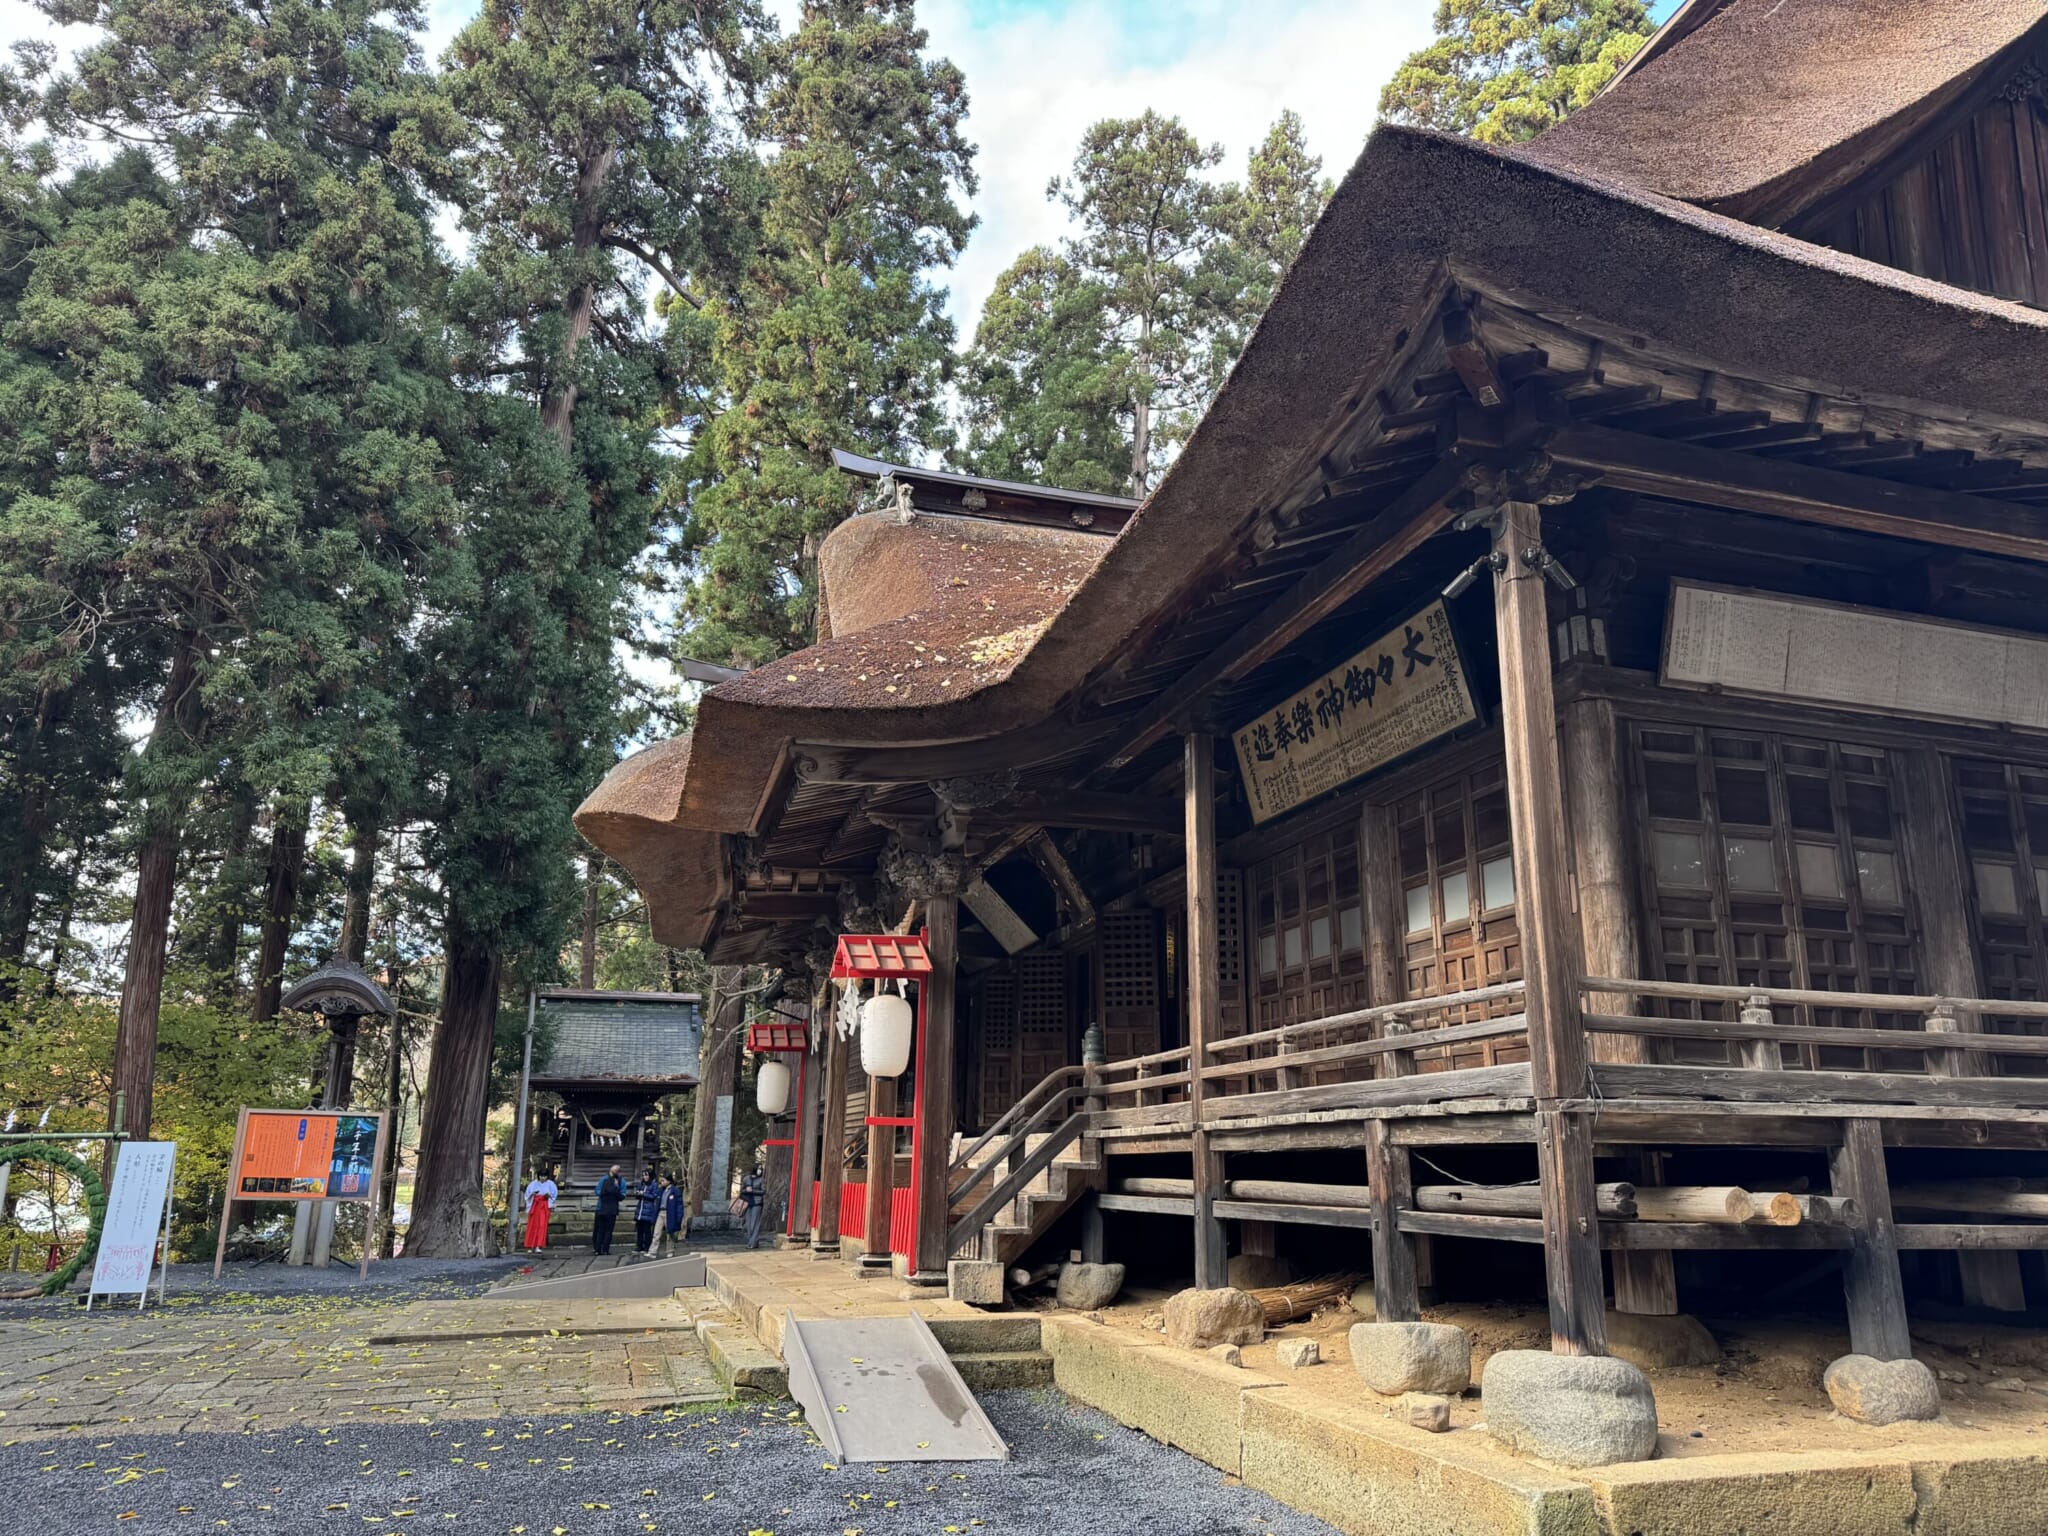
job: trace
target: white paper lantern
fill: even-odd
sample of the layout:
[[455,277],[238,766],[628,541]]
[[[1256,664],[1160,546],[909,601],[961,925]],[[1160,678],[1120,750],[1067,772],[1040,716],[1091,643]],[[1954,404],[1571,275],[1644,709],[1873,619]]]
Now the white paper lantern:
[[791,1070],[788,1065],[776,1059],[762,1061],[758,1069],[756,1092],[757,1107],[762,1114],[771,1117],[783,1114],[790,1100]]
[[899,994],[883,992],[869,999],[862,1005],[860,1039],[863,1070],[871,1077],[892,1078],[900,1075],[909,1063],[914,1031],[914,1015],[910,1004]]

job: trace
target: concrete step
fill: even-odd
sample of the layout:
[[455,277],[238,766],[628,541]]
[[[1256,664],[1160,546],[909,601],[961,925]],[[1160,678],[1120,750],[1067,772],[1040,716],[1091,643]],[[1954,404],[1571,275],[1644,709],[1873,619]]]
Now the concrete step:
[[957,1353],[948,1350],[948,1356],[966,1386],[975,1391],[998,1390],[1051,1386],[1054,1380],[1053,1357],[1042,1351],[1001,1351]]
[[1041,1345],[1040,1319],[1033,1314],[989,1314],[975,1317],[926,1318],[933,1335],[949,1356],[974,1353],[1037,1352]]

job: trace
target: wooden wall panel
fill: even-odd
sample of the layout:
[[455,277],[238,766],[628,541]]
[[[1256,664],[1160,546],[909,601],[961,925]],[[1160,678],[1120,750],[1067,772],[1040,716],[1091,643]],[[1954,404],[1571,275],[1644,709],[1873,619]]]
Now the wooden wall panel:
[[1789,227],[1794,235],[1936,280],[2039,306],[2048,306],[2048,210],[2043,209],[2043,188],[2048,185],[2048,95],[2039,63],[2029,60],[1990,93],[1962,106],[1960,116],[1936,128],[1934,142],[1922,141],[1835,200]]

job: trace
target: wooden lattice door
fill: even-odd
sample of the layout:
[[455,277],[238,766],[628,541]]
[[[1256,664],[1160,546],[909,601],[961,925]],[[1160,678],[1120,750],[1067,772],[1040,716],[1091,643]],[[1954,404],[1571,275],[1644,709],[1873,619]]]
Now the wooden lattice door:
[[[1493,762],[1436,783],[1396,803],[1395,820],[1400,880],[1406,996],[1417,998],[1467,991],[1521,978],[1522,970],[1509,814],[1503,763]],[[1417,1063],[1424,1070],[1445,1070],[1527,1060],[1526,1041],[1510,1036],[1501,1040],[1468,1042],[1443,1050],[1418,1052]],[[1449,1012],[1436,1023],[1452,1023],[1519,1011],[1519,1000],[1511,999]]]
[[[1656,974],[1669,981],[1841,991],[1912,993],[1920,990],[1916,929],[1900,854],[1899,820],[1887,753],[1850,744],[1662,724],[1631,725],[1630,777],[1647,843],[1643,863]],[[1915,1054],[1836,1046],[1784,1047],[1785,1065],[1854,1070],[1918,1071],[1923,1059]],[[1918,1017],[1877,1010],[1786,1009],[1781,1021],[1866,1028],[1916,1027]],[[1734,1059],[1724,1043],[1675,1042],[1676,1059],[1721,1064]],[[1728,1005],[1671,1003],[1659,1008],[1683,1016],[1726,1017]]]
[[978,1123],[984,1127],[995,1122],[1020,1097],[1018,1047],[1018,978],[1013,963],[1003,963],[984,979],[976,999],[977,1025],[975,1036],[979,1052]]
[[1051,1073],[1068,1064],[1068,1048],[1066,956],[1061,950],[1031,952],[1016,957],[1017,979],[1018,1094],[1022,1097]]
[[1159,1051],[1164,949],[1163,914],[1152,908],[1100,913],[1097,924],[1095,999],[1107,1059],[1114,1062]]

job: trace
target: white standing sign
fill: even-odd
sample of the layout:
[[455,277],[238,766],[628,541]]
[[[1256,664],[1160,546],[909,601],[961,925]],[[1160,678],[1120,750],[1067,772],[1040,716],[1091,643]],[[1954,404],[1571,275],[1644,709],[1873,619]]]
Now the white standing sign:
[[161,1303],[168,1266],[168,1239],[175,1142],[123,1142],[118,1150],[115,1172],[88,1297],[88,1307],[98,1294],[137,1294],[139,1308],[147,1298],[160,1235],[166,1242],[165,1264],[158,1288]]

